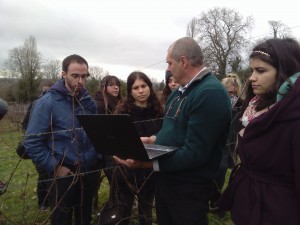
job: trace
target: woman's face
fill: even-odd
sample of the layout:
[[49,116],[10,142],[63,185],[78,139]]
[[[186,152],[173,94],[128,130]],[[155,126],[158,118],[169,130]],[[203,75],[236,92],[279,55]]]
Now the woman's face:
[[225,86],[226,89],[230,97],[232,97],[236,95],[237,95],[236,87],[231,83],[227,83]]
[[117,97],[119,95],[120,89],[119,85],[116,82],[112,81],[114,82],[109,82],[106,87],[106,92],[109,96],[110,95],[114,97]]
[[173,76],[171,76],[168,80],[168,84],[167,84],[171,90],[172,91],[179,87],[179,84],[175,82],[175,81]]
[[135,104],[139,106],[145,106],[147,105],[147,101],[150,95],[150,89],[146,82],[144,80],[140,79],[136,79],[132,86],[131,93],[135,101]]
[[250,83],[251,81],[253,91],[255,95],[261,95],[263,94],[269,89],[273,86],[276,81],[276,75],[277,71],[276,68],[269,64],[261,60],[256,58],[252,58],[251,60],[250,58],[250,67],[252,71],[252,73],[249,79]]

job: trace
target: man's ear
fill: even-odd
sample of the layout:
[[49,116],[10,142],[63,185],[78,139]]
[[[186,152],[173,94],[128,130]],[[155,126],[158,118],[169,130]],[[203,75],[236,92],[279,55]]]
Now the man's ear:
[[66,74],[63,70],[62,73],[62,78],[65,79]]
[[185,69],[188,64],[188,61],[186,57],[185,56],[181,56],[180,61],[181,61],[183,66],[184,66]]

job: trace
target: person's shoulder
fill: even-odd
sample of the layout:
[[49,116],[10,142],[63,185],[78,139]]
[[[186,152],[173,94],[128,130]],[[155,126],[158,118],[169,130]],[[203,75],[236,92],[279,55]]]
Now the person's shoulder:
[[59,99],[64,97],[64,95],[60,92],[54,89],[51,89],[47,91],[41,98],[48,99],[52,98],[53,99]]
[[227,92],[224,86],[216,77],[213,73],[211,73],[202,81],[204,82],[199,83],[195,89],[193,95],[194,98],[197,99],[196,101],[203,98],[203,96],[209,96],[210,99],[219,100],[221,101],[224,100],[223,102],[227,104],[230,104],[230,100]]
[[97,91],[94,98],[96,98],[94,99],[98,101],[99,100],[103,100],[103,95],[101,91]]
[[121,114],[128,114],[129,112],[127,105],[127,101],[125,98],[125,101],[121,101],[119,105],[118,105],[116,109],[116,113]]
[[202,90],[206,90],[206,89],[210,90],[214,90],[218,89],[224,91],[226,91],[224,87],[221,83],[217,78],[214,73],[210,72],[203,76],[203,79],[198,81],[199,82],[194,82],[199,85],[197,85],[197,89]]
[[47,102],[51,101],[52,96],[51,95],[50,91],[49,91],[45,93],[33,102],[31,103],[34,105],[38,103],[39,102]]
[[33,102],[32,102],[30,111],[34,110],[35,111],[46,110],[50,110],[52,106],[52,98],[50,94],[46,93],[46,94],[40,97]]

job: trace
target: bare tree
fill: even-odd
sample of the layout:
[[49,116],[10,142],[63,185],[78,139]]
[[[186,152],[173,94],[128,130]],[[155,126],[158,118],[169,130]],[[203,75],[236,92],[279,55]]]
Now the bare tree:
[[189,23],[187,26],[187,28],[186,33],[187,37],[193,38],[194,39],[198,33],[197,26],[198,21],[196,17],[194,17]]
[[9,51],[9,58],[8,62],[10,70],[14,73],[18,74],[20,78],[18,86],[18,100],[23,102],[32,101],[38,96],[39,92],[38,88],[42,78],[41,75],[41,69],[42,59],[41,55],[37,50],[36,40],[33,36],[29,36],[24,42],[23,46],[15,48]]
[[49,60],[49,59],[43,64],[42,68],[43,72],[42,73],[44,78],[49,79],[54,81],[58,80],[61,76],[61,61],[59,60]]
[[291,37],[291,35],[290,28],[284,24],[280,21],[276,21],[272,20],[267,22],[269,23],[269,24],[271,28],[273,35],[274,38],[284,38]]
[[[222,78],[230,68],[231,64],[237,62],[236,59],[241,58],[241,54],[243,50],[247,47],[248,42],[246,37],[252,29],[253,19],[252,17],[247,17],[244,21],[242,16],[239,13],[232,9],[224,8],[219,8],[217,7],[201,14],[200,15],[197,21],[197,40],[202,48],[205,56],[205,60],[208,65]],[[236,67],[238,65],[233,65]]]
[[108,75],[108,71],[106,71],[102,68],[98,66],[90,66],[89,69],[90,76],[86,84],[86,87],[91,95],[95,95],[96,92],[99,88],[100,81],[102,80],[104,76]]
[[3,78],[11,79],[11,80],[18,77],[18,74],[15,73],[14,75],[11,70],[7,69],[3,69],[1,70],[0,71],[0,77]]
[[102,68],[98,66],[90,66],[89,69],[90,76],[94,78],[99,81],[101,81],[104,76],[108,75],[108,72],[106,71]]

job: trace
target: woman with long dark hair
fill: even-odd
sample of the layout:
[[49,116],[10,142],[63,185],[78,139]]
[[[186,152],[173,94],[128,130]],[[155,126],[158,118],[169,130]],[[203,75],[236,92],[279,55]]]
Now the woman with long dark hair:
[[[116,113],[117,108],[120,103],[122,99],[120,91],[120,80],[115,76],[111,75],[107,75],[101,80],[99,89],[96,93],[95,99],[97,106],[97,114],[112,114]],[[103,164],[99,163],[95,169],[100,170],[103,166],[103,170],[110,184],[113,170],[112,169],[115,165],[114,161],[111,156],[107,155],[103,155],[98,157],[100,158],[103,157]],[[101,177],[101,173],[100,171],[96,181],[97,185],[96,192],[94,196],[93,206],[96,211],[98,208],[98,191],[100,187],[102,179]]]
[[97,108],[98,114],[111,114],[115,113],[116,110],[122,99],[120,91],[120,80],[115,76],[111,75],[107,75],[101,80],[99,89],[96,93],[96,95],[95,99],[97,103]]
[[300,143],[300,130],[300,46],[298,42],[290,38],[282,39],[273,38],[258,44],[253,50],[250,56],[250,67],[252,72],[248,80],[249,84],[246,93],[245,103],[242,109],[242,128],[239,132],[238,151],[241,162],[232,172],[231,179],[227,188],[219,201],[220,207],[231,211],[232,220],[238,225],[279,225],[283,224],[296,225],[300,224]]
[[[118,113],[129,114],[133,122],[140,137],[145,136],[150,136],[159,131],[162,125],[163,109],[152,87],[152,83],[146,74],[139,72],[132,72],[127,79],[127,97],[120,107],[118,109]],[[154,199],[154,182],[152,174],[154,170],[146,169],[131,169],[121,166],[121,177],[119,176],[118,182],[122,200],[125,206],[124,214],[124,218],[130,218],[135,195],[137,198],[138,205],[139,223],[141,225],[152,225],[152,211]],[[128,219],[121,224],[129,224],[130,220]]]

